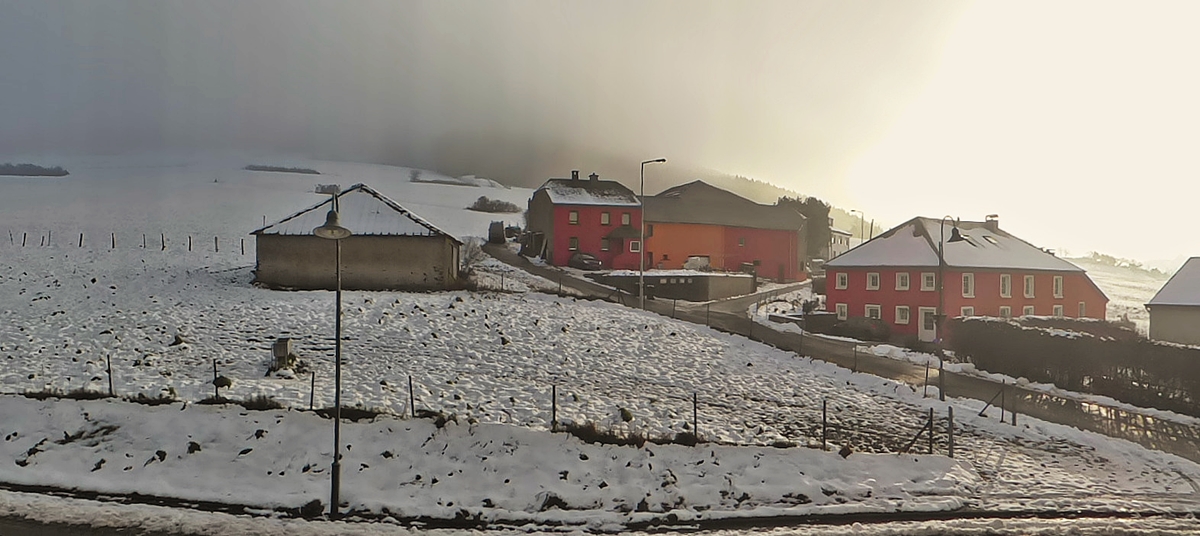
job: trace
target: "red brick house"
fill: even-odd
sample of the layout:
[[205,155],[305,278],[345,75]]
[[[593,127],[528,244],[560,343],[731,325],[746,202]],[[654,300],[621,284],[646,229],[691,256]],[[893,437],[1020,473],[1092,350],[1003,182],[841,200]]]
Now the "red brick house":
[[537,255],[556,267],[566,265],[573,254],[579,252],[592,254],[603,263],[604,269],[639,269],[641,203],[632,191],[616,181],[602,180],[594,173],[586,179],[580,179],[577,171],[572,171],[571,179],[551,178],[535,191],[529,202],[526,222],[528,239],[523,252],[528,255]]
[[[940,338],[936,319],[941,295],[946,316],[982,316],[1005,317],[1028,315],[1105,318],[1108,299],[1081,268],[1001,230],[995,218],[980,222],[945,222],[944,263],[939,271],[940,220],[919,217],[908,221],[825,263],[827,278],[826,310],[837,313],[839,317],[872,317],[884,320],[896,335],[914,335],[925,342]],[[938,272],[944,273],[944,287],[939,293]],[[951,241],[956,226],[962,240]]]
[[719,270],[738,271],[745,265],[752,265],[757,276],[783,281],[792,281],[806,278],[805,265],[806,237],[805,216],[790,207],[760,204],[699,180],[673,187],[644,200],[647,226],[647,268],[681,269],[690,259]]

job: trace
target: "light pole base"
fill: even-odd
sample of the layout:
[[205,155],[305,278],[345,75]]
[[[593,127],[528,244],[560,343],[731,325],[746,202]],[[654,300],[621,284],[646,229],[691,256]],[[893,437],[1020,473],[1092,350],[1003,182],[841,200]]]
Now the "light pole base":
[[330,519],[338,519],[340,515],[339,510],[340,470],[340,462],[336,460],[332,463],[331,472],[331,480],[332,478],[330,505]]

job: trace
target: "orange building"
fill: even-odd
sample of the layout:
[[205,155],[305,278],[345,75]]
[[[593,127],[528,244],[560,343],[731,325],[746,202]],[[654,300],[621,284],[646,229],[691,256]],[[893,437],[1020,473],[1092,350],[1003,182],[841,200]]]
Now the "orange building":
[[796,280],[804,277],[805,217],[793,209],[776,205],[762,205],[698,180],[668,190],[644,200],[644,214],[647,224],[646,254],[649,268],[676,269],[706,265],[718,270],[737,271],[744,265],[753,265],[758,276],[779,280]]

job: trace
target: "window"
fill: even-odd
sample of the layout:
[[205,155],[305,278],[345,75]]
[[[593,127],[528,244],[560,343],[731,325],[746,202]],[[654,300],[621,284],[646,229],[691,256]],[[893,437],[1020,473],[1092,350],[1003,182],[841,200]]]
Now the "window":
[[569,240],[568,250],[574,251],[579,249],[579,239],[576,237],[570,237]]
[[1000,274],[1000,296],[1003,298],[1011,298],[1011,274]]
[[740,237],[738,241],[738,246],[740,247],[744,247],[746,242],[745,238],[744,237]]
[[654,225],[652,224],[648,224],[647,223],[645,232],[646,236],[653,236],[654,232]]
[[926,272],[922,274],[922,278],[921,291],[931,291],[936,290],[936,273]]
[[1011,318],[1011,306],[1001,306],[999,309],[999,313],[1000,317],[1006,319]]
[[962,276],[962,294],[964,298],[974,298],[974,277],[973,273],[964,273]]
[[836,274],[836,283],[835,288],[841,290],[848,289],[848,273],[841,272]]
[[880,286],[880,277],[879,273],[872,272],[867,274],[867,290],[878,290]]
[[909,324],[910,320],[909,315],[909,306],[896,306],[895,323],[898,324]]
[[865,305],[865,315],[867,318],[880,319],[881,317],[881,306],[868,304],[869,305]]
[[1034,306],[1025,306],[1024,305],[1022,314],[1026,316],[1031,316],[1035,314],[1034,310]]
[[622,213],[621,220],[621,224],[624,225],[630,225],[631,223],[631,217],[630,213],[626,212]]
[[606,225],[604,226],[610,225],[610,212],[602,212],[600,216],[600,221],[601,225]]
[[568,220],[570,225],[578,225],[579,221],[579,215],[578,211],[571,210],[573,211],[569,211]]
[[1056,317],[1061,317],[1065,316],[1064,313],[1064,308],[1062,304],[1057,304],[1052,307],[1052,315]]
[[660,281],[659,283],[664,285],[668,283],[668,280],[664,278],[665,279],[660,279]]
[[1063,298],[1063,276],[1053,276],[1053,294],[1055,298]]
[[603,251],[609,251],[610,249],[610,242],[608,238],[602,238],[600,242],[600,250]]
[[896,272],[896,290],[900,291],[904,291],[909,290],[909,273],[905,272]]
[[847,304],[843,303],[838,303],[835,307],[838,320],[846,320],[848,316],[848,311]]
[[1025,275],[1024,278],[1024,298],[1034,298],[1034,275]]
[[961,316],[966,317],[974,316],[974,306],[965,306],[961,308],[960,313]]
[[1086,306],[1085,302],[1081,301],[1078,304],[1078,318],[1086,318]]
[[629,251],[632,253],[641,253],[641,245],[640,241],[635,240],[631,240],[629,244]]

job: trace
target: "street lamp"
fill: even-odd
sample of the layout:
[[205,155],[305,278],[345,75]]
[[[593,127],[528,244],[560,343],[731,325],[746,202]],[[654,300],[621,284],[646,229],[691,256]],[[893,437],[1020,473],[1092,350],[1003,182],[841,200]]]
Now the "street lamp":
[[645,308],[645,286],[644,282],[645,260],[645,218],[646,214],[644,202],[644,169],[646,164],[659,163],[666,163],[666,158],[660,158],[641,162],[640,177],[639,202],[643,211],[639,219],[640,225],[639,260],[639,306],[643,311]]
[[[939,400],[945,401],[944,386],[944,349],[941,343],[945,317],[944,308],[944,274],[945,270],[944,247],[945,242],[959,242],[965,240],[960,233],[956,219],[950,216],[944,216],[940,222],[940,229],[938,251],[939,266],[938,270],[938,306],[936,318],[936,339],[939,357]],[[954,225],[950,239],[946,240],[944,232],[944,226],[947,220],[953,221]]]
[[334,421],[334,449],[331,476],[330,518],[338,518],[340,480],[340,429],[341,405],[340,401],[341,353],[341,318],[341,265],[340,260],[341,240],[351,236],[351,232],[340,225],[340,218],[338,210],[338,193],[335,189],[332,194],[332,203],[324,225],[314,228],[313,232],[317,237],[333,240],[335,244],[336,304],[335,329],[335,398]]
[[857,213],[860,219],[860,245],[865,241],[865,234],[863,229],[863,225],[865,220],[865,215],[859,210],[852,209],[848,212],[851,214]]

